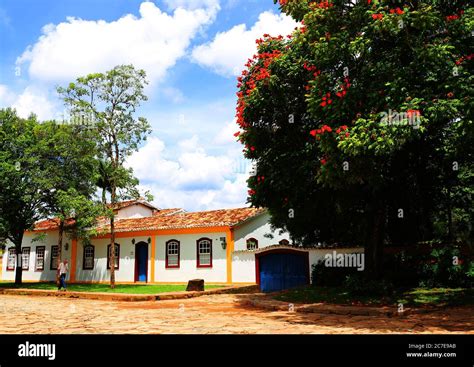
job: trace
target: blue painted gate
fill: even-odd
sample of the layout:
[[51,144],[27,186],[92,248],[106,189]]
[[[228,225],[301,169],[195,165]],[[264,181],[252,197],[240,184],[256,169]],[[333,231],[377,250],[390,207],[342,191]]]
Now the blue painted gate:
[[259,284],[262,292],[269,292],[278,291],[299,286],[305,285],[309,283],[308,262],[308,254],[304,252],[286,252],[282,253],[275,253],[261,254],[258,258]]
[[141,242],[136,245],[136,281],[145,282],[147,281],[147,276],[148,254],[148,244],[143,242]]

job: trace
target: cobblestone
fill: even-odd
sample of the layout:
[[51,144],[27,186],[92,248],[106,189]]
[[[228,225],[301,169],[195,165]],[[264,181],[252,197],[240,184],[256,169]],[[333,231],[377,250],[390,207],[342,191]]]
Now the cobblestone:
[[376,316],[346,315],[291,312],[283,310],[263,310],[249,305],[249,299],[254,295],[236,295],[224,294],[177,300],[137,302],[102,301],[94,300],[4,295],[0,296],[0,333],[10,334],[37,333],[67,333],[78,334],[103,333],[108,334],[121,333],[132,334],[153,333],[176,334],[227,334],[231,333],[254,334],[357,334],[382,333],[467,333],[474,334],[474,311],[469,307],[460,307],[434,311],[430,313],[414,314],[399,317],[380,314]]

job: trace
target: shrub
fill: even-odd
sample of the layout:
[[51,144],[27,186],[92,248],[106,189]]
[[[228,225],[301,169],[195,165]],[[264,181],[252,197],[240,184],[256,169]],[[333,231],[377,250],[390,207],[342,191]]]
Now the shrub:
[[419,285],[425,287],[466,287],[473,286],[474,282],[474,266],[472,261],[467,257],[463,256],[458,248],[451,248],[446,247],[435,249],[425,258],[420,267],[420,281]]
[[373,280],[367,279],[364,274],[352,274],[348,275],[344,281],[343,285],[352,295],[361,296],[384,296],[390,294],[394,289],[393,284],[389,281],[384,279],[380,280]]
[[312,265],[312,271],[311,275],[312,279],[312,284],[318,286],[341,286],[344,282],[347,276],[358,271],[354,268],[340,267],[327,267],[322,259],[317,264]]

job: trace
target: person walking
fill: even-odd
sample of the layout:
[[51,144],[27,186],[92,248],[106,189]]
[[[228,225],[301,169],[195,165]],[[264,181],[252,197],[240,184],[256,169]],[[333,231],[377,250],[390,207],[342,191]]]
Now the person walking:
[[58,291],[60,291],[62,287],[66,292],[66,278],[68,270],[68,260],[65,260],[59,264],[59,273],[60,277],[59,282]]

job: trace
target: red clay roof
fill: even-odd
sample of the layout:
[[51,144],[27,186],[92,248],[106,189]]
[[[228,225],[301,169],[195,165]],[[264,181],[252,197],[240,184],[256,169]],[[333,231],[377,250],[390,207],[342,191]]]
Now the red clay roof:
[[[57,229],[59,225],[59,219],[55,218],[51,219],[49,219],[40,221],[35,223],[35,231],[43,231]],[[74,220],[67,220],[65,224],[67,226],[66,227],[74,224]]]
[[[115,210],[119,210],[133,205],[140,204],[148,207],[155,210],[159,210],[156,207],[144,200],[145,199],[139,198],[141,199],[122,201],[117,203],[112,206]],[[109,209],[112,205],[108,204]]]
[[[127,232],[147,230],[167,229],[200,228],[220,226],[235,226],[249,219],[265,212],[265,209],[249,208],[238,208],[236,209],[226,209],[195,212],[185,212],[181,209],[163,209],[156,213],[151,217],[124,219],[116,219],[115,224],[115,228],[116,232]],[[57,219],[50,219],[35,223],[35,231],[43,231],[56,229],[58,225]],[[110,227],[101,220],[97,228],[100,232],[107,233]]]

